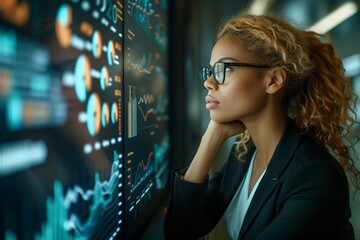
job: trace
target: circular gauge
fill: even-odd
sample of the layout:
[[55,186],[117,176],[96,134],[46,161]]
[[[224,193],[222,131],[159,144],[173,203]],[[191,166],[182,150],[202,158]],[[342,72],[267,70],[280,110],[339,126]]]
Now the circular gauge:
[[55,27],[55,31],[57,39],[59,43],[63,48],[68,48],[70,45],[71,41],[72,29],[71,31],[72,19],[72,9],[69,5],[65,4],[64,4],[62,5],[61,5],[56,15]]
[[94,57],[99,59],[102,53],[102,40],[101,35],[99,31],[95,31],[92,38],[92,52]]
[[102,90],[104,90],[108,87],[109,83],[109,74],[108,70],[106,66],[103,66],[101,70],[100,81],[100,86]]
[[110,66],[113,64],[115,57],[115,50],[114,46],[113,41],[110,40],[108,44],[107,56],[108,62]]
[[101,105],[99,96],[95,93],[92,93],[89,98],[86,111],[87,119],[87,127],[90,135],[93,136],[94,136],[99,133],[100,129],[101,114],[100,105]]
[[105,127],[109,124],[110,118],[110,111],[108,103],[103,103],[102,107],[102,111],[101,118],[102,126]]
[[91,80],[91,71],[90,62],[87,56],[83,54],[81,55],[80,55],[76,62],[75,67],[75,89],[76,95],[80,102],[86,102],[87,92],[91,90],[92,83]]
[[117,122],[118,120],[118,105],[115,103],[113,103],[111,107],[111,121],[113,124]]

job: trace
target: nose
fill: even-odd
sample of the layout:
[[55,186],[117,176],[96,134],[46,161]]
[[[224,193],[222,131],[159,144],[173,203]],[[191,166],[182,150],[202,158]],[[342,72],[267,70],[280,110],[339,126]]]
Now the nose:
[[218,86],[215,81],[213,77],[213,75],[209,77],[203,84],[204,84],[204,88],[206,88],[208,90],[217,90]]

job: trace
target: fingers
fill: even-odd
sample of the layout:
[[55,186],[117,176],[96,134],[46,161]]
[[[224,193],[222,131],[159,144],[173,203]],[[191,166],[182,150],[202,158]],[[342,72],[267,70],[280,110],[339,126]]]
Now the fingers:
[[207,131],[212,132],[212,134],[217,135],[220,137],[228,138],[239,134],[245,131],[246,129],[245,125],[240,121],[235,121],[227,123],[219,123],[212,120],[209,123]]

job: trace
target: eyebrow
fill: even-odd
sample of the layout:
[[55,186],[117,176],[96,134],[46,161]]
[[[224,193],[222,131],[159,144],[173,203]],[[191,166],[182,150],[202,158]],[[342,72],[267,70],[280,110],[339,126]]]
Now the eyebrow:
[[[221,61],[222,62],[226,60],[230,60],[234,62],[235,62],[239,61],[231,57],[224,57],[219,59],[215,62],[220,62]],[[211,66],[212,66],[210,63],[208,64]]]

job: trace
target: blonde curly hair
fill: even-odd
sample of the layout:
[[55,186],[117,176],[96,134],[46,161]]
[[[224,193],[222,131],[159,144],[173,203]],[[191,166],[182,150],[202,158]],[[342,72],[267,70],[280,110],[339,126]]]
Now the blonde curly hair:
[[[298,128],[334,155],[345,170],[353,174],[354,186],[360,190],[359,171],[350,155],[350,151],[359,140],[359,136],[352,130],[352,126],[358,124],[355,118],[356,97],[352,91],[350,83],[345,77],[342,61],[337,55],[331,43],[320,41],[327,36],[312,32],[296,29],[281,19],[271,16],[260,16],[241,13],[222,24],[218,34],[218,39],[225,35],[230,35],[236,37],[250,53],[272,66],[281,66],[285,68],[288,75],[288,79],[282,99],[283,109],[294,121]],[[239,140],[236,144],[237,156],[239,160],[247,151],[247,143],[250,139],[249,133],[246,131],[239,136]]]

